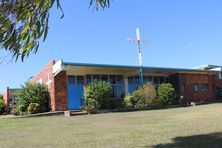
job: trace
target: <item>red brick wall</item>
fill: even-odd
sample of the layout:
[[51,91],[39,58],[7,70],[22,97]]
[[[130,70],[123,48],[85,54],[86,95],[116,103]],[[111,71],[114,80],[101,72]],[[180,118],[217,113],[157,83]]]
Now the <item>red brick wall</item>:
[[175,89],[175,91],[179,98],[180,94],[180,88],[179,84],[180,86],[179,79],[179,74],[173,74],[169,76],[169,81],[173,86]]
[[53,102],[54,100],[54,104],[53,109],[56,110],[67,110],[68,108],[68,83],[67,76],[65,71],[61,71],[61,72],[57,74],[54,78],[54,89],[55,87],[54,91],[55,95]]
[[38,82],[41,78],[42,79],[42,83],[45,84],[47,84],[48,81],[48,87],[50,94],[50,98],[49,103],[50,101],[49,108],[51,108],[53,111],[54,102],[54,100],[53,102],[55,96],[54,93],[55,92],[54,89],[54,81],[53,70],[53,66],[55,63],[55,61],[53,60],[49,62],[39,73],[29,80],[29,82],[34,83]]
[[31,78],[30,82],[36,82],[40,80],[41,78],[43,82],[44,83],[48,82],[48,77],[51,81],[53,78],[53,66],[55,63],[54,59],[53,61],[50,61],[39,73]]
[[52,111],[67,110],[68,108],[68,94],[67,89],[68,91],[67,84],[67,79],[66,72],[64,71],[62,71],[55,76],[53,76],[53,66],[55,63],[55,61],[51,61],[35,76],[29,81],[32,82],[37,82],[41,79],[43,80],[41,81],[45,84],[50,80],[51,82],[49,87],[50,97],[50,103],[49,107],[50,107]]
[[[199,102],[203,101],[206,102],[210,102],[215,101],[214,92],[212,85],[213,84],[211,76],[208,74],[176,74],[176,76],[170,76],[170,80],[174,82],[172,84],[174,85],[176,92],[179,97],[182,96],[186,102]],[[208,84],[208,89],[207,91],[203,91],[201,90],[202,84]],[[194,84],[198,84],[198,92],[194,92],[193,87]],[[184,91],[181,90],[182,85],[184,85]]]
[[10,113],[9,112],[9,90],[8,86],[5,90],[4,95],[3,93],[3,97],[6,109],[6,114]]
[[212,86],[211,86],[213,90],[212,97],[213,95],[213,98],[217,99],[215,100],[221,101],[222,99],[222,98],[219,98],[217,94],[218,92],[217,93],[217,88],[222,88],[222,80],[220,79],[218,79],[217,75],[212,75],[211,78],[211,82]]

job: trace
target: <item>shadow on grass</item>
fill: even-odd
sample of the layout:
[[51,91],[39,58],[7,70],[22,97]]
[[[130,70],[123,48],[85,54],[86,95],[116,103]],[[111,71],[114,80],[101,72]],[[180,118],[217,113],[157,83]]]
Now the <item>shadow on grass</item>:
[[222,132],[217,132],[219,133],[213,133],[200,135],[196,135],[183,137],[177,137],[173,138],[173,142],[172,143],[160,144],[152,146],[152,147],[157,148],[176,147],[189,148],[198,147],[203,148],[201,147],[208,148],[222,148]]

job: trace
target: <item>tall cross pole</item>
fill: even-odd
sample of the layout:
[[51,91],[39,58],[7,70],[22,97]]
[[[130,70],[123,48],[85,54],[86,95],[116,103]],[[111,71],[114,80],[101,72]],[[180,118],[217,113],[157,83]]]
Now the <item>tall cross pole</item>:
[[142,40],[141,41],[140,33],[140,29],[138,28],[136,28],[136,37],[138,38],[134,39],[128,39],[129,42],[133,42],[137,44],[138,52],[139,67],[140,82],[140,84],[142,87],[144,83],[143,78],[143,73],[142,58],[142,54],[141,43],[145,43],[148,41]]

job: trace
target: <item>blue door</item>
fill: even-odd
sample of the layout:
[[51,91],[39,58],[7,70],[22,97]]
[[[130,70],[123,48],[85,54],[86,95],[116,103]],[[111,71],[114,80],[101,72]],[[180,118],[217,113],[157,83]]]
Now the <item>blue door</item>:
[[83,76],[69,76],[68,79],[68,109],[71,110],[76,110],[81,109],[82,104],[83,94],[84,78]]

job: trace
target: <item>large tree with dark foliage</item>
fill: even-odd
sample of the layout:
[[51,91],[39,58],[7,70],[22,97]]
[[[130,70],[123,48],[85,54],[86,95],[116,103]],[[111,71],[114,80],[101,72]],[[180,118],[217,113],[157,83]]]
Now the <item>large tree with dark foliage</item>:
[[[54,4],[57,8],[61,10],[61,18],[64,16],[62,8],[60,4],[60,0],[0,0],[0,47],[1,49],[9,51],[17,61],[20,57],[23,62],[25,57],[29,56],[30,52],[37,53],[39,45],[39,41],[41,38],[45,41],[48,31],[48,25],[50,10]],[[104,9],[110,5],[109,0],[90,0],[89,5],[95,7],[96,11],[100,7]]]

